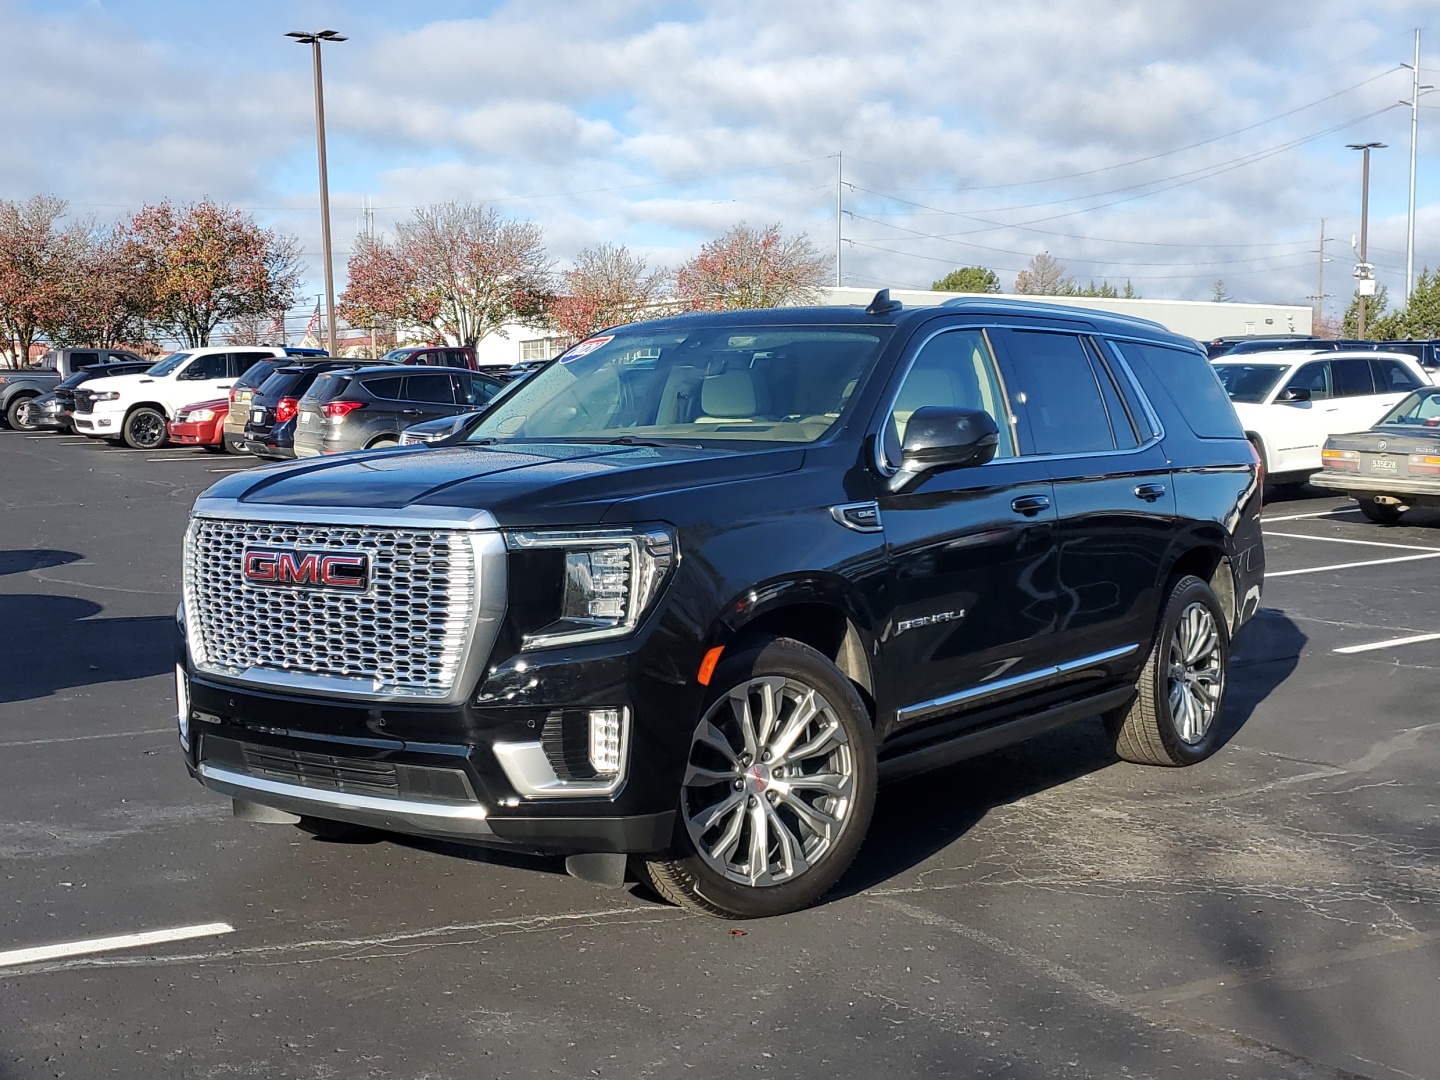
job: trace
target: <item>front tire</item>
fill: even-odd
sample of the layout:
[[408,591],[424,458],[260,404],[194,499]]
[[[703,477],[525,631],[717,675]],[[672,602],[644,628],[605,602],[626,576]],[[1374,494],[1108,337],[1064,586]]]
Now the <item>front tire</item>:
[[1387,525],[1397,524],[1403,513],[1398,506],[1377,503],[1373,498],[1361,497],[1356,499],[1360,512],[1372,523]]
[[824,655],[798,641],[776,637],[728,657],[716,671],[704,711],[693,734],[681,790],[674,838],[668,852],[635,860],[640,874],[660,896],[679,906],[720,917],[737,919],[776,916],[811,906],[835,884],[854,859],[868,829],[876,793],[875,745],[871,718],[852,684]]
[[1173,585],[1161,618],[1158,631],[1137,686],[1137,695],[1129,705],[1114,710],[1104,718],[1117,755],[1125,761],[1156,766],[1182,766],[1196,763],[1214,754],[1219,742],[1219,717],[1228,669],[1230,639],[1225,612],[1210,587],[1198,577],[1186,576]]
[[124,441],[131,449],[146,450],[157,449],[165,443],[167,436],[165,416],[155,408],[141,407],[133,410],[126,416],[122,430]]
[[33,396],[24,396],[11,403],[6,411],[6,418],[10,427],[15,430],[25,432],[33,432],[39,429],[33,404]]

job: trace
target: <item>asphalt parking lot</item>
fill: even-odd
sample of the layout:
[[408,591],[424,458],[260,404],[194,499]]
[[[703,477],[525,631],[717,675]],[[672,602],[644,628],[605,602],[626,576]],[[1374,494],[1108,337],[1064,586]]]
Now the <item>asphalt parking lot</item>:
[[[637,891],[608,891],[566,878],[559,863],[420,842],[323,843],[288,827],[234,822],[228,805],[188,779],[173,744],[172,618],[179,590],[179,544],[191,500],[221,473],[250,463],[197,451],[127,452],[82,439],[3,432],[0,446],[0,1079],[282,1076],[325,1078],[555,1077],[1313,1077],[1440,1078],[1440,722],[1434,706],[1440,655],[1440,515],[1411,515],[1397,528],[1371,526],[1342,499],[1303,488],[1267,508],[1269,574],[1261,613],[1236,643],[1222,752],[1191,770],[1153,770],[1116,762],[1092,722],[882,792],[872,836],[836,895],[812,911],[743,925],[685,915]],[[177,939],[66,957],[22,951],[76,941],[171,931]]]

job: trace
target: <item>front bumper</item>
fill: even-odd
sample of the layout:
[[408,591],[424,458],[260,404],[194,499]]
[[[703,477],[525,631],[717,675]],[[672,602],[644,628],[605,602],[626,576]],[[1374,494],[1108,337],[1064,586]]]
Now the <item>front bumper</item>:
[[108,410],[101,407],[89,413],[72,413],[72,420],[76,431],[82,434],[98,437],[116,437],[122,434],[124,415],[123,410]]
[[219,445],[223,438],[223,427],[215,421],[177,423],[172,422],[167,425],[168,434],[171,441],[181,445],[196,445],[200,446]]

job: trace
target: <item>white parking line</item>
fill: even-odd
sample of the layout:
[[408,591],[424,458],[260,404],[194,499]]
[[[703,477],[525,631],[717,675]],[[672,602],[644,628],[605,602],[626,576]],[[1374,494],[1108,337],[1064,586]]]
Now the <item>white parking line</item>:
[[1306,519],[1330,517],[1339,514],[1360,514],[1359,510],[1353,507],[1349,508],[1342,507],[1327,511],[1272,517],[1266,516],[1262,518],[1262,525],[1274,522],[1282,522]]
[[134,737],[169,734],[175,731],[174,725],[170,726],[132,731],[95,733],[75,736],[63,736],[35,739],[0,742],[0,748],[35,746],[103,739]]
[[1440,558],[1440,551],[1431,551],[1423,554],[1340,564],[1333,564],[1324,566],[1280,571],[1267,571],[1265,576],[1267,580],[1282,577],[1323,572],[1420,560]]
[[1417,545],[1358,540],[1333,537],[1312,536],[1303,534],[1292,534],[1281,532],[1269,532],[1268,536],[1337,543],[1365,546],[1372,546],[1405,550],[1435,552],[1440,553],[1440,548],[1428,547]]
[[64,958],[152,945],[230,933],[234,931],[234,927],[226,923],[209,923],[148,932],[122,935],[0,952],[0,967],[11,967]]
[[145,460],[153,462],[181,461],[187,461],[204,460],[197,455],[192,455],[163,457],[147,457]]
[[1354,654],[1410,644],[1440,640],[1440,633],[1426,633],[1371,643],[1338,648],[1332,651],[1338,654]]

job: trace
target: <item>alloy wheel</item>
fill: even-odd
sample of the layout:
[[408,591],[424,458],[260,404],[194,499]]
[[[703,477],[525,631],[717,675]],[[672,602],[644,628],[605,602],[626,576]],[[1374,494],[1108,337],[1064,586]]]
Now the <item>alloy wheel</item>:
[[1221,635],[1212,611],[1204,603],[1192,602],[1182,611],[1170,641],[1168,662],[1167,693],[1170,715],[1178,736],[1186,745],[1196,746],[1205,739],[1218,713],[1224,687],[1224,662]]
[[165,425],[163,421],[158,415],[151,413],[143,413],[132,420],[130,430],[133,440],[143,449],[150,449],[160,445],[165,436]]
[[767,676],[741,683],[709,708],[694,734],[683,783],[682,812],[693,847],[707,865],[730,881],[751,887],[775,885],[794,879],[824,859],[835,843],[855,804],[855,753],[832,705],[819,691],[792,678]]

